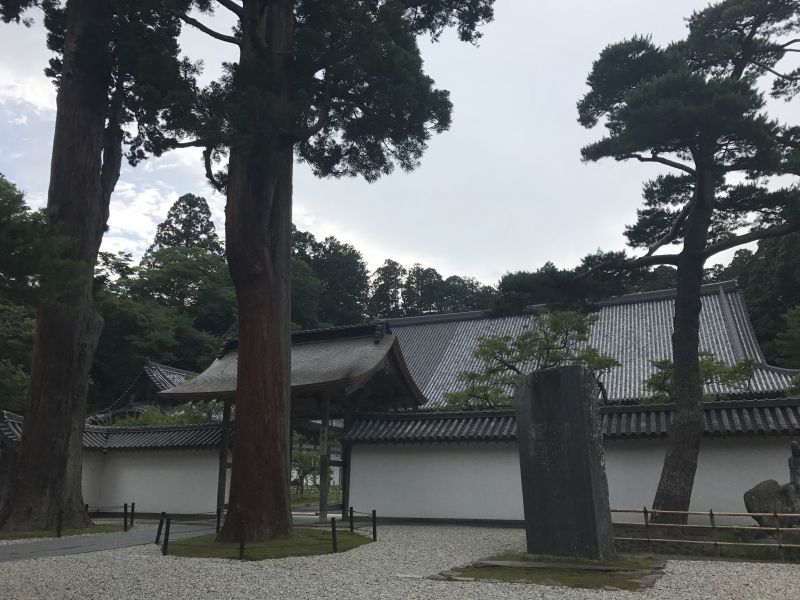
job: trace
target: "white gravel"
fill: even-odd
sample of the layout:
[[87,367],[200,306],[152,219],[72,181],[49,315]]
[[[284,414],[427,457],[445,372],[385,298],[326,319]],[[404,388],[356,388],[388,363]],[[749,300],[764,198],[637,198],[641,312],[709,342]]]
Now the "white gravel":
[[423,577],[509,549],[523,549],[524,531],[515,529],[426,526],[380,526],[379,541],[342,554],[250,562],[160,556],[157,546],[151,545],[95,553],[0,564],[0,596],[4,599],[47,599],[158,600],[250,598],[255,599],[363,600],[394,599],[402,600],[499,599],[647,599],[694,600],[718,598],[742,600],[800,598],[800,566],[762,563],[690,561],[669,561],[665,574],[652,589],[636,592],[573,589],[525,584],[432,581]]

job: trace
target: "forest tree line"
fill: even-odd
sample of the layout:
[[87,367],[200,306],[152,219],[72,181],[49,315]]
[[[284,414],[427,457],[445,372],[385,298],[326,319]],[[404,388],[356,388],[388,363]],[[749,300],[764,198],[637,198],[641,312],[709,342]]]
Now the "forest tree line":
[[[200,372],[213,360],[222,340],[235,334],[236,304],[222,242],[215,231],[206,199],[188,194],[181,196],[158,227],[153,242],[137,264],[130,253],[101,253],[95,276],[95,300],[105,323],[92,370],[90,411],[108,405],[130,384],[146,359]],[[675,287],[675,269],[667,266],[629,271],[621,275],[599,273],[578,277],[613,255],[599,251],[587,256],[573,269],[561,269],[549,262],[534,271],[506,272],[494,287],[467,276],[442,276],[436,269],[415,264],[408,268],[390,258],[371,273],[360,250],[331,236],[319,241],[313,234],[294,228],[292,240],[292,328],[305,329],[355,324],[374,319],[487,309],[498,315],[519,313],[535,303],[574,308],[610,296]],[[39,287],[42,272],[65,267],[56,259],[59,241],[47,233],[42,211],[32,211],[15,185],[0,175],[0,284],[0,407],[21,412],[27,387],[36,301],[47,292]],[[740,249],[728,265],[707,269],[707,281],[738,279],[751,312],[753,324],[769,363],[784,367],[800,367],[800,235],[796,234],[762,241],[756,250]]]

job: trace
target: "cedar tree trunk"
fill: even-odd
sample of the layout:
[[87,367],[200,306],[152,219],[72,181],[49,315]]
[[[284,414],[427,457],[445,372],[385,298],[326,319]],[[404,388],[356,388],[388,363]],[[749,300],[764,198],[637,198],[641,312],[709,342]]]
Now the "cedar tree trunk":
[[[712,170],[698,166],[694,204],[686,224],[684,243],[678,264],[673,337],[673,383],[672,390],[673,414],[669,441],[659,483],[653,505],[653,509],[688,511],[690,503],[704,425],[703,400],[703,385],[699,365],[699,321],[701,309],[701,290],[704,262],[703,251],[706,245],[715,199],[715,184]],[[654,520],[660,522],[686,522],[686,515],[655,515]]]
[[[64,528],[85,527],[89,522],[82,495],[82,440],[90,369],[103,322],[94,309],[92,298],[93,271],[108,216],[108,201],[119,174],[122,135],[108,106],[109,67],[106,59],[112,11],[107,0],[69,0],[63,67],[59,88],[47,207],[51,231],[65,243],[61,256],[67,266],[59,273],[43,277],[43,288],[49,290],[38,307],[32,359],[30,395],[25,407],[25,422],[11,495],[3,515],[4,531],[53,529],[62,510]],[[105,126],[107,115],[111,124]]]
[[244,3],[239,71],[236,84],[239,96],[272,98],[270,114],[259,114],[257,109],[239,117],[236,143],[231,145],[226,213],[226,252],[238,303],[239,329],[236,417],[228,515],[218,537],[220,541],[238,541],[242,535],[248,543],[292,535],[289,470],[291,341],[290,336],[290,253],[293,147],[274,124],[288,121],[288,64],[293,38],[293,15],[290,1],[252,0]]

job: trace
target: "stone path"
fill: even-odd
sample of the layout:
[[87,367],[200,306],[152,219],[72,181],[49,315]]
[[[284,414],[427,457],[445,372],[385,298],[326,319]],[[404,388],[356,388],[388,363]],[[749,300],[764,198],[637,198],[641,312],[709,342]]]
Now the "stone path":
[[[66,536],[61,538],[30,541],[0,545],[0,563],[5,562],[95,552],[154,543],[157,526],[151,523],[138,525],[127,532],[90,534]],[[215,532],[215,523],[198,522],[196,523],[171,523],[170,540]],[[294,515],[295,524],[304,525],[316,522],[315,518],[304,515]]]

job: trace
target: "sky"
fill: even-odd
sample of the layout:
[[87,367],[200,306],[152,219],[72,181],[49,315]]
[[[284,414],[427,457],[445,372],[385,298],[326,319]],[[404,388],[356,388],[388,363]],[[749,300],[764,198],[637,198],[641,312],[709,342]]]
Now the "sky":
[[[624,248],[623,226],[634,221],[643,182],[664,171],[659,165],[615,162],[581,163],[580,148],[603,135],[602,127],[589,131],[578,125],[576,103],[586,91],[585,79],[600,51],[607,45],[637,34],[650,34],[661,45],[685,36],[685,18],[708,2],[682,0],[496,0],[494,21],[486,26],[478,46],[462,43],[450,32],[437,43],[420,40],[426,70],[440,88],[449,90],[454,107],[451,129],[432,138],[420,168],[408,174],[399,170],[371,184],[359,179],[317,179],[303,163],[295,168],[293,220],[297,226],[321,238],[331,235],[360,249],[372,271],[389,257],[409,267],[415,263],[436,268],[441,274],[470,276],[494,285],[505,271],[534,270],[548,261],[566,269],[594,250]],[[49,56],[39,15],[33,14],[37,22],[30,28],[0,24],[0,172],[20,186],[32,207],[45,205],[55,108],[55,91],[43,73]],[[191,193],[207,197],[218,232],[224,232],[224,198],[206,184],[198,149],[183,149],[146,161],[134,169],[126,165],[113,195],[109,225],[102,250],[131,252],[138,257],[150,245],[156,228],[179,195]],[[234,47],[187,28],[180,40],[185,55],[204,62],[204,82],[218,76],[220,62],[234,59]],[[217,15],[197,17],[219,30],[227,32],[232,22],[221,8]],[[785,119],[797,106],[775,105],[776,115]]]

